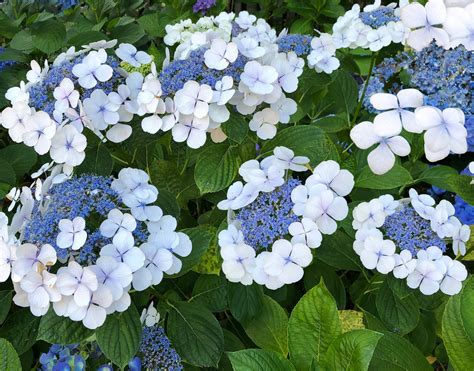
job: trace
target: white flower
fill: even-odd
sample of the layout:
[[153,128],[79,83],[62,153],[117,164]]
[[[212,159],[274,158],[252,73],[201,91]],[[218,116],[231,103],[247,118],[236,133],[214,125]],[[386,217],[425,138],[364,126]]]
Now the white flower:
[[156,113],[163,114],[166,110],[166,106],[164,102],[161,97],[162,95],[162,91],[161,84],[159,80],[153,77],[153,78],[146,78],[136,98],[137,102],[144,111],[155,114]]
[[208,68],[219,70],[223,70],[229,66],[229,64],[235,62],[238,56],[238,50],[237,45],[233,42],[227,43],[222,39],[218,38],[213,40],[210,47],[204,54],[204,62]]
[[440,28],[446,18],[446,7],[443,0],[429,0],[424,6],[417,2],[409,4],[401,9],[401,21],[412,30],[408,33],[407,44],[416,50],[420,50],[429,45],[429,44],[434,38],[440,47],[446,45],[449,41],[449,37],[446,31]]
[[91,295],[98,287],[97,277],[90,267],[83,267],[75,261],[70,261],[67,267],[63,267],[59,268],[57,275],[58,280],[56,286],[61,294],[67,296],[73,296],[75,303],[79,306],[86,306],[90,304]]
[[313,257],[310,249],[306,245],[299,243],[294,245],[289,241],[280,239],[274,242],[272,249],[264,266],[264,271],[271,276],[277,276],[279,280],[286,284],[289,284],[297,282],[302,278],[304,273],[303,268],[308,266],[311,262]]
[[84,100],[84,110],[90,120],[94,128],[101,130],[105,129],[109,125],[113,125],[118,122],[120,117],[118,111],[120,106],[112,101],[103,90],[97,89],[92,92],[91,97]]
[[117,44],[117,40],[113,39],[115,40],[108,40],[110,41],[102,40],[92,42],[86,45],[82,45],[83,48],[87,50],[93,49],[96,50],[113,48]]
[[399,201],[395,201],[393,196],[389,194],[385,195],[379,196],[378,200],[379,199],[383,205],[383,210],[386,215],[391,215],[395,212],[399,205]]
[[379,229],[375,228],[364,228],[356,230],[355,239],[353,243],[353,248],[356,253],[360,256],[361,253],[364,249],[365,240],[369,237],[373,237],[379,240],[383,240],[383,235],[381,231]]
[[27,243],[19,246],[16,252],[16,260],[12,267],[12,279],[14,275],[19,278],[18,281],[30,271],[41,271],[45,267],[51,266],[55,264],[57,260],[56,251],[51,245],[47,244],[44,245],[40,248],[32,244]]
[[31,312],[36,316],[42,316],[48,311],[50,302],[56,302],[61,300],[61,295],[55,286],[57,279],[56,275],[52,274],[45,270],[40,273],[33,271],[29,272],[25,277],[23,277],[20,283],[21,289],[26,292]]
[[237,23],[240,28],[245,30],[252,26],[256,20],[257,19],[255,15],[249,14],[249,12],[247,11],[240,11],[238,17],[235,18],[235,23]]
[[239,169],[239,173],[247,183],[251,184],[259,190],[265,192],[269,192],[273,191],[276,187],[281,186],[284,182],[284,169],[277,165],[272,165],[267,168],[262,168],[264,163],[260,164],[257,160],[250,160],[243,163]]
[[144,290],[150,286],[159,284],[163,277],[163,272],[171,268],[173,261],[173,256],[171,252],[165,249],[161,249],[151,243],[145,243],[139,247],[145,256],[145,261],[143,267],[141,268],[133,274],[133,287],[138,291]]
[[234,85],[233,84],[233,78],[230,76],[224,76],[221,80],[217,81],[215,85],[215,90],[213,91],[213,95],[212,102],[220,106],[224,105],[233,97],[235,93],[235,89],[233,89]]
[[255,61],[250,61],[245,64],[244,71],[241,75],[241,80],[249,89],[253,93],[262,95],[269,94],[273,91],[274,88],[273,83],[278,79],[278,73],[273,66],[262,66],[259,62]]
[[451,39],[450,48],[461,44],[465,46],[467,50],[474,51],[474,39],[472,36],[474,33],[474,4],[465,5],[468,5],[464,7],[448,7],[446,19],[442,26],[447,32]]
[[275,111],[279,113],[279,122],[286,124],[290,121],[290,116],[297,112],[297,106],[296,102],[292,99],[287,97],[283,94],[281,94],[280,98],[275,102],[271,104],[270,108]]
[[26,129],[23,135],[23,142],[28,146],[33,147],[37,153],[41,155],[46,154],[50,150],[51,144],[51,140],[54,136],[56,132],[56,124],[52,121],[47,113],[42,111],[39,111],[34,113],[26,118]]
[[63,114],[69,107],[76,108],[80,97],[79,92],[75,90],[74,83],[68,78],[64,78],[61,82],[59,86],[54,89],[53,95],[56,100],[55,105],[55,109]]
[[109,244],[103,247],[100,252],[100,256],[108,256],[113,257],[116,261],[121,262],[126,264],[132,273],[138,270],[143,267],[145,260],[145,256],[143,252],[138,248],[134,246],[134,240],[132,234],[116,234],[113,239],[112,244]]
[[403,279],[405,278],[415,270],[417,264],[417,260],[413,258],[411,252],[407,250],[403,250],[398,254],[394,254],[395,260],[395,265],[393,270],[393,274],[396,278]]
[[209,104],[213,97],[212,88],[206,84],[201,85],[197,82],[192,80],[186,82],[182,88],[176,92],[174,99],[177,110],[184,115],[193,115],[197,118],[202,119],[208,115],[209,109]]
[[141,51],[137,51],[136,47],[130,44],[126,43],[121,43],[115,52],[118,57],[122,60],[128,63],[134,67],[139,67],[143,64],[149,64],[152,60],[151,56],[145,52]]
[[258,137],[262,139],[269,139],[273,138],[276,134],[277,130],[276,126],[279,121],[279,114],[271,108],[266,108],[261,111],[257,112],[253,115],[252,119],[249,123],[249,127],[252,131],[256,132]]
[[305,185],[309,188],[317,184],[322,184],[339,196],[346,196],[351,192],[355,184],[353,175],[348,170],[344,169],[341,170],[339,164],[331,159],[327,161],[324,161],[314,168],[313,174],[306,181]]
[[16,246],[7,242],[2,238],[0,238],[0,282],[5,282],[10,276],[13,264],[16,259]]
[[278,276],[271,276],[265,272],[265,265],[266,265],[271,253],[267,251],[263,251],[256,257],[255,262],[255,267],[252,273],[252,277],[255,282],[261,285],[265,285],[268,289],[275,290],[283,286],[284,284],[279,278]]
[[452,259],[448,256],[443,256],[441,260],[445,267],[446,271],[442,280],[440,284],[440,290],[444,293],[448,295],[456,295],[461,291],[462,287],[462,282],[467,278],[468,274],[467,270],[464,265],[460,262]]
[[262,46],[259,46],[259,42],[255,39],[247,36],[246,37],[240,38],[236,40],[239,52],[243,55],[248,58],[253,59],[259,58],[265,55],[266,51]]
[[137,225],[135,218],[130,214],[126,213],[122,213],[119,209],[113,209],[109,211],[106,221],[105,219],[100,226],[100,231],[103,236],[110,238],[120,234],[124,234],[128,235],[132,233],[135,229]]
[[[326,33],[322,33],[317,37],[313,37],[311,44],[312,51],[310,55],[314,52],[316,56],[317,55],[327,54],[328,55],[334,55],[336,51],[336,47],[334,46],[333,39],[331,35]],[[309,57],[308,55],[308,59],[309,61]]]
[[[419,286],[421,292],[425,295],[431,295],[438,291],[440,286],[440,282],[443,278],[445,272],[440,269],[441,265],[429,260],[422,259],[418,259],[417,262],[416,268],[413,272],[408,275],[407,280],[407,285],[411,288],[418,288]],[[444,269],[447,268],[443,265]]]
[[244,242],[244,237],[242,231],[238,230],[233,224],[230,224],[227,229],[221,231],[218,235],[218,242],[221,247],[237,245]]
[[161,231],[150,235],[148,242],[154,245],[159,249],[168,250],[172,255],[172,265],[164,271],[168,274],[173,274],[177,273],[181,270],[182,264],[181,260],[176,257],[176,255],[184,257],[189,255],[191,253],[192,247],[190,239],[185,234],[166,231]]
[[79,84],[85,89],[90,89],[96,86],[98,81],[103,82],[108,81],[112,77],[113,69],[109,66],[105,64],[107,61],[107,54],[104,49],[100,49],[97,51],[92,51],[83,59],[81,63],[75,65],[72,70],[73,73],[78,79]]
[[132,273],[129,267],[125,263],[119,262],[111,256],[100,256],[97,260],[95,265],[90,266],[97,278],[99,284],[105,285],[110,291],[114,301],[120,299],[126,287],[132,283]]
[[318,184],[310,187],[306,187],[305,185],[299,185],[292,190],[291,195],[291,199],[293,203],[293,211],[296,215],[301,216],[304,214],[307,201],[311,197],[317,196],[328,189],[324,184]]
[[[118,178],[113,181],[111,187],[118,193],[123,197],[131,195],[139,199],[147,199],[151,195],[158,196],[158,190],[152,185],[148,184],[149,180],[148,174],[144,171],[139,169],[129,168],[124,168],[119,171]],[[126,204],[126,206],[130,206]]]
[[438,205],[437,205],[431,218],[431,227],[433,231],[437,233],[440,238],[451,237],[456,227],[454,226],[456,225],[454,221],[455,208],[449,201],[445,200],[441,200]]
[[278,165],[282,167],[283,169],[287,170],[287,169],[299,172],[306,171],[307,169],[305,165],[309,163],[309,158],[305,156],[295,156],[294,152],[290,149],[282,146],[278,146],[273,149],[274,156],[271,156],[272,160]]
[[380,175],[384,174],[390,170],[395,164],[395,154],[401,156],[405,156],[409,154],[411,149],[407,140],[401,136],[396,134],[386,135],[380,135],[376,133],[374,126],[371,122],[366,121],[357,125],[351,130],[350,135],[351,138],[358,148],[363,149],[367,149],[375,144],[379,145],[370,152],[367,159],[370,168],[375,174]]
[[83,229],[85,229],[85,220],[81,217],[75,217],[72,221],[67,219],[61,219],[58,224],[60,232],[57,237],[57,241],[56,242],[58,246],[63,249],[70,248],[77,250],[82,247],[85,243],[87,238],[87,232]]
[[399,91],[396,95],[385,93],[376,93],[370,97],[370,102],[375,109],[385,111],[377,115],[374,120],[374,131],[379,135],[383,135],[387,136],[396,135],[401,132],[402,126],[406,131],[416,133],[421,133],[424,129],[417,123],[415,114],[407,109],[421,107],[423,104],[423,94],[415,89],[404,89]]
[[1,123],[4,128],[8,129],[9,135],[13,141],[19,143],[23,141],[23,134],[27,131],[26,124],[27,119],[31,114],[31,108],[24,102],[15,102],[12,107],[5,108],[2,112],[1,119]]
[[348,215],[348,206],[346,201],[343,197],[336,196],[329,189],[320,193],[319,195],[310,197],[307,201],[303,215],[315,221],[322,234],[332,234],[336,231],[337,227],[336,221],[341,221]]
[[364,247],[360,254],[361,260],[364,266],[369,269],[377,269],[377,271],[383,274],[387,274],[393,270],[395,266],[395,253],[396,247],[392,240],[384,240],[374,237],[368,237],[364,243]]
[[369,49],[372,51],[378,51],[384,47],[389,45],[392,40],[388,27],[383,27],[383,26],[376,29],[370,30],[367,34],[367,40],[369,44]]
[[417,123],[426,131],[424,135],[424,146],[426,158],[432,162],[440,161],[446,157],[451,153],[462,154],[467,152],[467,131],[464,125],[465,119],[463,111],[457,108],[448,108],[442,111],[435,107],[426,107],[418,107],[415,112]]
[[464,255],[466,254],[466,244],[469,240],[471,231],[469,225],[461,225],[461,223],[456,223],[456,226],[453,231],[452,236],[453,240],[452,245],[453,251],[455,255],[459,254]]
[[26,77],[29,82],[33,84],[39,83],[43,78],[49,70],[48,63],[49,62],[45,61],[45,68],[42,70],[39,64],[34,60],[33,59],[30,63],[31,68],[32,69],[27,72]]
[[5,98],[7,99],[13,104],[21,102],[27,104],[29,100],[29,93],[26,85],[22,80],[19,87],[15,87],[9,88],[5,94]]
[[319,54],[313,51],[308,55],[308,63],[310,67],[315,69],[316,72],[324,72],[329,74],[338,69],[340,65],[340,61],[336,57],[326,54]]
[[258,189],[254,185],[250,184],[245,185],[239,181],[234,183],[228,188],[227,193],[227,199],[220,201],[217,205],[219,209],[224,210],[233,209],[231,210],[236,210],[247,205],[255,200],[259,193]]
[[175,231],[175,230],[177,226],[177,221],[174,217],[169,215],[165,215],[157,221],[153,222],[151,222],[151,221],[147,223],[147,228],[150,233],[156,233],[160,231],[166,231],[171,232]]
[[85,159],[85,153],[84,151],[87,145],[86,137],[83,134],[79,133],[75,127],[71,125],[66,125],[57,130],[56,134],[52,140],[52,143],[50,153],[52,159],[58,163],[63,163],[70,166],[77,166]]
[[160,322],[160,315],[156,308],[154,306],[153,302],[151,302],[148,308],[143,309],[140,319],[142,323],[146,325],[147,327],[151,327]]
[[304,244],[311,248],[316,248],[320,246],[322,241],[322,236],[319,230],[317,225],[311,219],[307,218],[302,218],[300,222],[294,222],[289,225],[288,229],[289,233],[293,236],[291,240],[291,244],[297,244],[299,243]]
[[435,201],[430,195],[424,194],[418,195],[417,191],[413,188],[409,190],[409,193],[411,204],[417,213],[424,219],[431,220],[435,210],[433,206],[435,205]]
[[193,115],[180,115],[178,123],[172,128],[172,132],[173,140],[177,142],[186,142],[189,147],[195,149],[203,146],[206,141],[206,131],[209,126],[209,117],[199,118]]
[[373,199],[369,202],[363,202],[359,204],[354,208],[353,213],[353,219],[354,219],[352,224],[354,229],[369,228],[378,228],[382,226],[385,221],[386,216],[383,203],[378,199]]
[[220,253],[223,259],[222,270],[230,282],[239,282],[245,285],[250,285],[252,282],[252,276],[251,274],[255,267],[255,250],[250,246],[243,243],[234,246],[230,245],[221,248]]
[[110,307],[113,301],[113,297],[111,291],[104,285],[99,285],[98,289],[93,293],[89,305],[86,307],[80,307],[80,316],[85,327],[91,329],[95,329],[103,325],[105,321],[107,312],[106,313],[106,308]]
[[277,71],[278,75],[277,81],[279,86],[287,93],[292,93],[297,90],[298,82],[298,77],[294,70],[294,66],[290,64],[285,53],[280,53],[272,60],[271,65]]

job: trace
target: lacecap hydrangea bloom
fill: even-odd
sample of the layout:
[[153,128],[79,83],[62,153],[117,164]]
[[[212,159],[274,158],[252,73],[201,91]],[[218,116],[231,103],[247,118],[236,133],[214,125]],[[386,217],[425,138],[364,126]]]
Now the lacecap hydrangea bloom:
[[289,35],[284,32],[278,35],[264,19],[259,19],[243,10],[237,17],[234,13],[222,13],[215,17],[203,17],[195,24],[188,20],[166,27],[165,43],[170,46],[176,46],[173,61],[165,61],[163,70],[155,77],[145,77],[155,88],[156,112],[144,118],[142,124],[145,131],[153,134],[160,130],[171,130],[173,139],[178,142],[186,142],[190,148],[203,147],[209,131],[214,142],[224,141],[227,137],[221,127],[230,119],[231,111],[236,111],[242,115],[252,115],[249,126],[260,139],[270,139],[276,135],[278,123],[287,124],[297,108],[296,102],[287,95],[295,92],[307,58],[309,66],[320,72],[330,73],[339,67],[339,61],[334,57],[335,50],[322,35],[316,39],[306,35]]
[[160,283],[164,275],[178,273],[182,266],[181,258],[190,254],[192,247],[190,238],[182,232],[176,232],[177,222],[172,216],[164,215],[160,207],[153,205],[158,197],[158,189],[150,184],[148,175],[141,170],[130,168],[121,169],[117,178],[91,175],[65,176],[58,165],[52,169],[50,176],[43,181],[37,180],[31,188],[23,187],[16,211],[8,227],[6,217],[2,214],[2,233],[0,241],[0,264],[2,268],[1,282],[6,281],[10,275],[15,289],[14,301],[16,305],[29,308],[34,315],[43,316],[51,306],[57,315],[68,317],[74,321],[82,321],[87,328],[96,329],[104,323],[107,314],[125,311],[131,304],[130,289],[140,291]]
[[470,236],[470,227],[462,224],[454,215],[455,211],[454,207],[448,200],[441,200],[437,205],[433,198],[426,194],[418,194],[415,189],[410,189],[408,199],[394,200],[392,195],[384,195],[370,201],[358,204],[353,211],[353,227],[357,231],[353,245],[354,250],[360,257],[362,264],[369,269],[374,269],[383,274],[393,273],[394,277],[406,280],[409,287],[414,289],[418,288],[425,295],[431,295],[440,290],[444,293],[450,295],[455,295],[461,290],[463,281],[467,278],[467,270],[463,264],[448,255],[450,250],[455,255],[466,253],[466,245]]
[[152,57],[129,44],[121,44],[113,51],[116,41],[107,41],[93,42],[77,52],[73,46],[57,57],[50,67],[47,60],[42,68],[34,59],[26,76],[27,83],[21,82],[20,86],[11,88],[6,92],[6,98],[11,102],[11,106],[4,109],[1,115],[1,125],[7,129],[12,140],[34,148],[37,153],[41,155],[48,153],[55,162],[71,168],[80,164],[84,159],[87,142],[84,130],[91,130],[103,140],[109,140],[116,143],[126,140],[132,134],[132,128],[129,123],[140,109],[140,105],[135,101],[142,85],[143,77],[139,72],[129,73],[123,68],[131,66],[135,68],[152,63]]
[[222,270],[229,281],[249,285],[255,282],[270,289],[275,289],[298,281],[303,277],[304,269],[311,263],[313,256],[311,250],[320,246],[324,234],[332,234],[337,230],[337,222],[344,220],[348,213],[348,206],[344,197],[350,193],[354,185],[353,175],[347,170],[340,169],[338,163],[332,160],[321,162],[304,181],[295,174],[309,171],[309,158],[295,155],[293,151],[285,147],[275,147],[272,156],[266,157],[261,161],[251,160],[242,164],[238,172],[244,181],[237,181],[228,188],[227,199],[218,203],[218,208],[228,211],[228,227],[219,233],[218,243],[223,260]]

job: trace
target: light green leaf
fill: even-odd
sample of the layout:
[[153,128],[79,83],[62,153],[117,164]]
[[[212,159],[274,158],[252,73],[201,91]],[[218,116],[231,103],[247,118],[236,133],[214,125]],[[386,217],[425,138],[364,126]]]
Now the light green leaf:
[[363,371],[368,369],[374,352],[378,342],[383,335],[382,334],[371,330],[363,329],[358,329],[340,335],[329,347],[322,361],[322,363],[326,369],[331,370]]
[[445,346],[450,360],[450,364],[455,371],[474,370],[474,351],[473,330],[474,312],[472,306],[474,299],[474,280],[471,278],[466,282],[462,291],[458,294],[451,297],[446,304],[442,320],[442,334]]
[[234,148],[224,143],[212,146],[211,146],[202,152],[198,157],[194,173],[194,178],[201,194],[217,192],[225,188],[231,184],[237,174],[240,163],[240,159]]
[[65,317],[57,316],[51,308],[41,319],[38,331],[37,340],[43,340],[51,344],[68,344],[79,343],[83,340],[89,337],[94,333],[92,330],[85,328],[81,321],[73,321]]
[[288,324],[288,316],[285,310],[275,301],[264,294],[262,305],[256,315],[250,320],[243,323],[244,330],[251,340],[262,349],[275,351],[286,357],[288,353],[288,342],[287,338]]
[[221,326],[212,313],[206,307],[190,302],[178,302],[170,304],[171,308],[169,314],[167,322],[167,333],[178,353],[189,363],[198,367],[217,367],[220,358],[224,349],[224,338]]
[[227,354],[230,360],[234,371],[250,371],[248,370],[257,371],[290,371],[295,370],[295,368],[290,361],[289,361],[280,354],[271,351],[256,349],[248,349],[240,351],[228,353]]
[[97,342],[101,350],[107,358],[120,367],[124,368],[137,352],[140,344],[142,330],[142,326],[140,321],[140,317],[133,303],[125,312],[119,313],[115,313],[108,315],[104,324],[96,330]]
[[413,180],[410,174],[406,169],[399,165],[395,164],[393,168],[389,171],[383,175],[378,175],[374,174],[368,166],[364,167],[359,175],[356,180],[355,186],[360,188],[377,189],[391,189],[399,187],[411,182]]
[[0,370],[13,371],[21,371],[22,369],[21,363],[17,353],[11,343],[4,339],[0,339]]
[[47,54],[51,54],[55,52],[64,46],[66,41],[66,30],[64,25],[62,22],[52,19],[44,21],[35,23],[31,25],[32,39],[35,47]]
[[298,370],[308,370],[313,362],[319,363],[323,355],[326,351],[331,343],[341,332],[341,326],[335,301],[325,286],[322,280],[320,284],[314,287],[303,296],[296,305],[290,316],[288,331],[288,341],[290,357],[291,360]]

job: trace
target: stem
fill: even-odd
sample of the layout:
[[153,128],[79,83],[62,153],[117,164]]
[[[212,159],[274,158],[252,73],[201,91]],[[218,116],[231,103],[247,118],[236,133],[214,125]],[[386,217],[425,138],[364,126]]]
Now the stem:
[[368,86],[370,79],[372,75],[373,69],[375,65],[375,61],[378,53],[373,53],[371,58],[368,75],[366,80],[364,86],[361,97],[356,108],[356,110],[353,119],[351,123],[351,127],[353,127],[359,115]]

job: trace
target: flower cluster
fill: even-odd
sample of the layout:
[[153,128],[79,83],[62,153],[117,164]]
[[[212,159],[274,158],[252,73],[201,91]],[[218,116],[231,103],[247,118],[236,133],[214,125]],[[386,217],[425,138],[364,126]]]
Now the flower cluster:
[[299,281],[303,276],[303,269],[312,262],[312,254],[311,250],[320,246],[323,234],[333,234],[337,228],[337,221],[341,221],[348,215],[348,206],[344,196],[348,195],[354,186],[354,179],[349,171],[341,169],[335,161],[322,161],[302,185],[302,180],[290,177],[290,173],[305,172],[308,168],[309,158],[295,155],[291,150],[285,147],[276,147],[272,155],[260,161],[250,160],[241,165],[239,172],[243,180],[232,184],[227,193],[227,199],[220,202],[218,208],[229,211],[228,228],[220,232],[219,239],[220,252],[223,259],[222,269],[228,280],[248,285],[254,281],[271,289],[276,289],[284,285]]
[[404,40],[407,30],[400,18],[400,10],[394,2],[386,6],[381,5],[381,0],[376,0],[374,4],[366,6],[361,13],[360,6],[356,4],[342,16],[338,18],[332,29],[332,39],[336,48],[366,48],[372,51],[377,51],[393,43],[400,43]]
[[12,140],[34,148],[37,153],[42,155],[48,153],[55,162],[71,168],[80,164],[84,159],[87,142],[83,130],[87,129],[93,131],[103,140],[107,139],[116,143],[124,141],[132,134],[132,127],[128,124],[136,111],[136,90],[140,89],[143,78],[140,73],[127,73],[121,66],[130,65],[136,67],[153,62],[151,56],[129,44],[120,44],[113,55],[106,51],[115,46],[116,41],[99,41],[85,46],[78,52],[72,47],[57,57],[50,67],[47,60],[43,68],[35,61],[31,61],[31,70],[26,74],[27,83],[21,82],[20,86],[11,88],[6,92],[6,98],[11,102],[11,106],[4,109],[1,115],[1,125],[7,129]]
[[44,371],[67,370],[74,370],[81,371],[85,370],[86,363],[84,359],[80,354],[77,345],[68,345],[64,346],[59,344],[53,344],[50,348],[47,353],[42,353],[40,357],[39,362],[41,365],[40,371]]
[[380,175],[389,171],[395,165],[395,155],[407,156],[411,150],[409,142],[401,135],[402,131],[419,134],[424,132],[424,147],[426,158],[432,162],[440,161],[452,153],[459,154],[467,153],[468,147],[464,112],[458,108],[447,108],[441,111],[438,107],[423,106],[424,97],[422,93],[415,89],[402,89],[397,94],[379,93],[370,96],[370,102],[375,109],[381,111],[374,119],[373,123],[368,121],[357,124],[350,132],[350,137],[358,148],[365,149],[378,145],[368,155],[368,165],[374,173]]
[[420,50],[428,46],[434,39],[438,45],[447,49],[461,44],[465,46],[467,50],[474,50],[474,42],[472,37],[474,20],[474,4],[468,2],[462,6],[464,4],[457,4],[451,6],[443,0],[429,0],[425,5],[415,2],[406,5],[402,7],[400,16],[402,23],[409,29],[405,43],[416,50]]
[[14,301],[17,305],[30,308],[32,313],[37,316],[45,315],[52,303],[55,313],[83,323],[88,328],[97,328],[103,324],[107,314],[125,311],[131,304],[129,292],[130,288],[139,291],[160,283],[165,273],[170,274],[178,273],[183,265],[180,258],[190,254],[192,247],[190,238],[182,232],[176,232],[177,222],[172,216],[164,215],[160,207],[153,205],[158,196],[158,190],[150,184],[148,175],[140,170],[129,168],[122,169],[116,179],[90,175],[67,177],[56,167],[44,182],[36,181],[32,188],[24,187],[21,193],[19,206],[8,229],[6,217],[2,216],[2,235],[0,239],[0,264],[2,268],[1,282],[6,281],[10,275],[15,289]]
[[353,244],[354,251],[360,256],[362,264],[369,269],[374,269],[383,274],[392,273],[397,279],[407,279],[407,283],[410,288],[419,288],[424,295],[431,295],[440,290],[447,295],[455,295],[461,290],[463,281],[467,278],[467,271],[463,264],[443,253],[447,252],[446,240],[449,239],[453,254],[466,254],[466,244],[470,236],[470,227],[462,224],[454,215],[455,210],[453,205],[445,199],[436,204],[433,198],[426,194],[418,194],[413,188],[409,192],[410,198],[397,201],[390,195],[384,195],[370,201],[358,204],[353,211],[353,226],[356,231],[356,238]]

